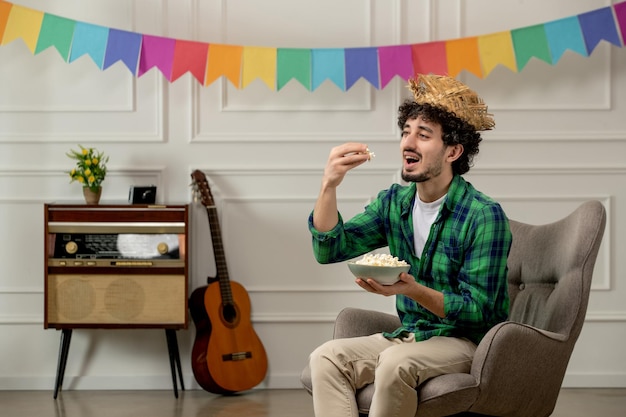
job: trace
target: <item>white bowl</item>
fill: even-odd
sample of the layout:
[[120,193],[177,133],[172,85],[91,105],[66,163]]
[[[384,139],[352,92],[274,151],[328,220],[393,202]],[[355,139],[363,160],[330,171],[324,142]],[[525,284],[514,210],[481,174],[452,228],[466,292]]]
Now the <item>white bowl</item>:
[[410,268],[410,265],[400,266],[378,266],[361,264],[357,264],[356,262],[351,261],[347,262],[348,267],[355,277],[364,279],[371,278],[383,285],[390,285],[396,283],[399,279],[399,275],[403,272],[408,272]]

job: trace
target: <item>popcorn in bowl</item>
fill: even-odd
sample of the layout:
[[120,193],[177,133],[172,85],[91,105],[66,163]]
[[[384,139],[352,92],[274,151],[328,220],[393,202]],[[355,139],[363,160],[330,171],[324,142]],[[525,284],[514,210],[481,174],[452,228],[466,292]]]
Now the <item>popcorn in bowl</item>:
[[405,266],[409,265],[406,261],[397,259],[398,258],[388,254],[365,254],[362,259],[355,261],[356,264],[364,265],[379,266],[386,266],[390,267]]
[[373,279],[379,283],[385,285],[391,285],[399,280],[399,275],[404,272],[408,272],[410,268],[410,264],[403,260],[399,260],[398,258],[387,254],[365,254],[363,258],[356,261],[349,261],[347,264],[349,269],[355,277],[365,279],[369,278]]

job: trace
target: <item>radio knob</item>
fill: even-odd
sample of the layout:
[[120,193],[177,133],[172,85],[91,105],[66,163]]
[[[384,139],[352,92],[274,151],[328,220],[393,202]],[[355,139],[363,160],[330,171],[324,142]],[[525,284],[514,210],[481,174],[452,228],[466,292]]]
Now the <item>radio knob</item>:
[[77,252],[78,248],[78,246],[75,242],[71,241],[65,245],[65,249],[68,254],[74,254]]
[[157,245],[157,249],[159,253],[159,254],[163,255],[168,253],[169,249],[168,245],[164,242],[162,242]]

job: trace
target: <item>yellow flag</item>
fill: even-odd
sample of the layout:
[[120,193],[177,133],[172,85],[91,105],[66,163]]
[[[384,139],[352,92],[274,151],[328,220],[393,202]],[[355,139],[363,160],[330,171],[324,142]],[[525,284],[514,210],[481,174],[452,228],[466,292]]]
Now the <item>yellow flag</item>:
[[242,87],[245,87],[257,78],[259,78],[272,90],[276,90],[277,53],[277,49],[268,47],[253,47],[245,46],[243,52],[243,62]]
[[514,72],[517,72],[517,66],[510,31],[505,31],[478,37],[478,45],[484,73],[486,77],[497,65],[501,64],[509,68]]
[[9,15],[1,45],[5,45],[21,37],[26,45],[34,55],[38,40],[44,15],[43,12],[20,6],[14,4]]

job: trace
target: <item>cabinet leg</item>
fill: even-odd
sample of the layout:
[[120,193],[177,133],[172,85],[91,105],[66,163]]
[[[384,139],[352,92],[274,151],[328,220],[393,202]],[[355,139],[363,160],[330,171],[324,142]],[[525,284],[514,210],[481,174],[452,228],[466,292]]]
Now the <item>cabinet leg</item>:
[[60,344],[56,379],[54,393],[54,399],[57,399],[58,393],[62,388],[65,370],[68,356],[72,333],[72,329],[63,329],[61,335],[61,339]]
[[183,391],[185,390],[180,359],[180,355],[177,340],[176,331],[172,329],[167,329],[165,330],[168,349],[170,365],[172,376],[174,394],[176,398],[178,398],[177,377],[177,373],[180,381],[181,388]]

